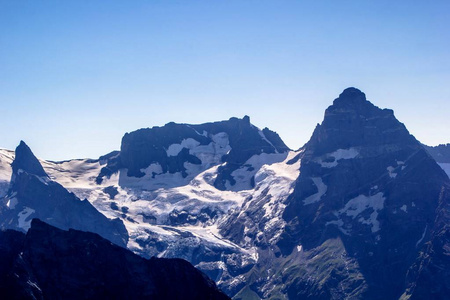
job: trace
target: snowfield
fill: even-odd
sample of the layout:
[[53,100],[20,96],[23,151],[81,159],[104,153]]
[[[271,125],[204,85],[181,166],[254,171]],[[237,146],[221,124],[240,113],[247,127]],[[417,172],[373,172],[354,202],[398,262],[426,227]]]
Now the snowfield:
[[[213,136],[214,141],[208,145],[201,145],[193,139],[185,139],[181,143],[169,146],[166,151],[168,156],[175,156],[184,148],[188,148],[190,154],[197,156],[203,162],[198,165],[185,163],[187,176],[183,177],[181,173],[162,173],[160,164],[154,163],[141,171],[146,175],[140,178],[127,176],[127,169],[122,169],[97,184],[96,179],[106,162],[97,160],[81,159],[59,162],[39,160],[50,179],[59,183],[82,200],[86,199],[93,204],[95,208],[109,218],[118,218],[122,220],[127,229],[129,236],[128,248],[136,253],[146,257],[180,257],[192,262],[199,268],[217,275],[215,281],[225,285],[238,286],[245,279],[243,275],[230,275],[229,267],[245,269],[258,261],[258,250],[250,236],[255,229],[253,225],[254,220],[247,218],[245,211],[255,207],[264,215],[260,225],[264,238],[274,244],[284,228],[285,223],[282,217],[287,197],[292,193],[294,183],[299,174],[301,160],[288,164],[299,152],[291,152],[253,155],[242,166],[230,174],[236,181],[235,186],[226,181],[227,190],[223,191],[215,188],[213,184],[219,168],[225,164],[221,162],[221,158],[230,151],[228,136],[222,132]],[[1,149],[0,154],[0,196],[5,197],[12,172],[11,165],[15,152]],[[234,242],[221,235],[221,229],[231,220],[231,216],[245,219],[245,237],[242,241]],[[34,211],[27,207],[19,213],[19,227],[27,230]],[[200,254],[216,253],[221,258],[210,262],[200,261],[196,263],[196,257]],[[6,206],[12,208],[18,203],[15,197],[4,198]],[[44,183],[49,179],[41,178]]]

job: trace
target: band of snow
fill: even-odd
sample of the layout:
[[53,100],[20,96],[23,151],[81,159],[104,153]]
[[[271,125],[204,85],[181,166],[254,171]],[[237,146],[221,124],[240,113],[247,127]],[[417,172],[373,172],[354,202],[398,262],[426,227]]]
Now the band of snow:
[[416,246],[417,248],[419,245],[423,240],[426,234],[427,228],[428,230],[428,226],[427,224],[422,235],[420,239],[417,241]]
[[346,159],[352,159],[356,157],[359,153],[357,149],[353,148],[348,148],[350,149],[339,149],[333,152],[326,155],[326,159],[332,158],[335,160],[331,162],[325,162],[321,159],[318,161],[321,165],[322,167],[327,168],[332,168],[337,166],[339,160]]
[[[227,190],[238,191],[244,190],[248,190],[252,189],[251,182],[252,177],[255,176],[255,181],[260,181],[263,176],[268,174],[263,172],[258,174],[258,171],[264,166],[268,166],[279,163],[284,162],[289,153],[270,153],[272,154],[264,153],[260,154],[254,155],[243,164],[243,166],[237,169],[231,173],[236,182],[233,186],[227,180],[226,185]],[[285,163],[282,164],[285,165]]]
[[304,205],[308,205],[319,201],[324,194],[325,194],[327,190],[327,186],[323,183],[322,178],[318,177],[313,177],[312,180],[316,186],[318,190],[318,192],[317,193],[310,196],[303,200]]
[[31,219],[29,220],[27,220],[28,217],[35,212],[35,210],[28,207],[26,207],[19,213],[18,214],[18,227],[21,228],[26,231],[30,228],[31,224]]
[[275,146],[268,140],[263,132],[263,131],[258,129],[258,132],[262,139],[268,143],[268,144],[274,148],[275,152],[275,153],[279,153],[278,152]]
[[367,219],[361,216],[358,220],[360,222],[371,226],[371,231],[375,232],[379,231],[380,227],[379,221],[377,220],[378,212],[384,208],[384,203],[385,199],[382,192],[376,194],[371,196],[360,195],[350,200],[346,203],[345,207],[338,211],[339,216],[340,215],[344,214],[354,219],[367,209],[372,209],[373,211]]
[[191,138],[187,138],[189,139],[183,139],[181,143],[179,144],[174,144],[170,145],[166,151],[167,152],[167,156],[176,156],[180,153],[183,148],[192,149],[200,145],[200,142]]

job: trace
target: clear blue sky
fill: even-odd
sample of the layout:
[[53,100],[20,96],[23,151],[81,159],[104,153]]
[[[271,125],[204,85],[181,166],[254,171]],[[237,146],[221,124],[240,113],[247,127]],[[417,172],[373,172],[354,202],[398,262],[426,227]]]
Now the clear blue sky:
[[168,122],[200,123],[249,115],[253,124],[277,131],[290,147],[298,148],[308,140],[316,124],[322,121],[324,111],[345,87],[354,86],[362,90],[375,105],[394,109],[397,117],[422,142],[433,145],[450,141],[450,1],[182,1],[38,1],[0,0],[0,147],[13,149],[23,138],[41,158],[56,160],[98,156],[119,148],[122,134],[139,128],[163,125]]

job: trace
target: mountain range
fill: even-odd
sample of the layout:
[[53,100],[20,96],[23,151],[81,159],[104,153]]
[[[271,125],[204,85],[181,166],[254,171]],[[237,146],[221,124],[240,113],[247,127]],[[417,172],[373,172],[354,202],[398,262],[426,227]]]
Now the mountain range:
[[[290,150],[276,133],[266,128],[261,130],[250,123],[250,117],[197,125],[169,123],[164,126],[142,129],[124,135],[120,151],[114,151],[97,159],[78,159],[60,162],[38,160],[23,141],[15,151],[0,149],[0,224],[2,228],[22,231],[17,236],[29,235],[34,225],[65,230],[73,229],[93,232],[113,243],[112,247],[123,247],[146,259],[156,258],[180,258],[186,260],[212,279],[228,296],[239,299],[445,299],[450,293],[450,207],[450,159],[449,144],[431,148],[422,144],[396,119],[393,110],[379,108],[367,100],[365,94],[355,88],[347,88],[326,110],[322,123],[317,125],[310,140],[299,150]],[[43,225],[33,217],[51,225]]]

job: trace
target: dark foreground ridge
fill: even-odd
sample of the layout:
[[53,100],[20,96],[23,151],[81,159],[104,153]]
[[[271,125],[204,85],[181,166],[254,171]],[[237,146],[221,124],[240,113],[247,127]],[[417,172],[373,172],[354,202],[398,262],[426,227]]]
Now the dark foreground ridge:
[[60,230],[37,219],[33,219],[27,235],[17,231],[9,230],[0,232],[0,299],[7,299],[230,299],[221,292],[209,278],[186,261],[179,259],[167,259],[157,258],[145,259],[104,239],[97,234],[70,229],[69,231]]

